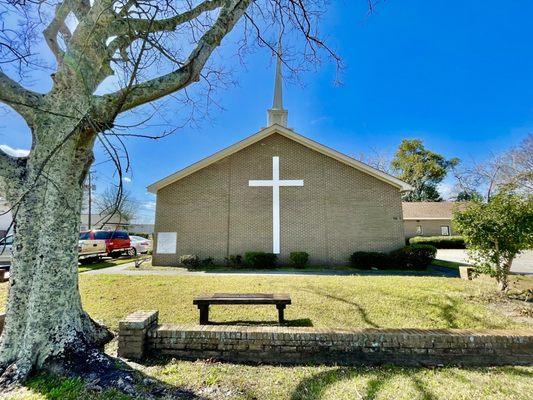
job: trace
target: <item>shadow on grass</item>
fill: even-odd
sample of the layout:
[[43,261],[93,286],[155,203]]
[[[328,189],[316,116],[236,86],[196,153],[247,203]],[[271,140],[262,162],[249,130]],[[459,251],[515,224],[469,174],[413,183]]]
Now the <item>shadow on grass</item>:
[[[375,291],[392,303],[403,304],[411,309],[416,306],[409,303],[423,300],[426,307],[434,308],[446,326],[438,326],[442,328],[457,329],[465,329],[473,326],[472,322],[479,323],[479,328],[494,329],[504,329],[509,326],[501,323],[495,323],[491,318],[493,314],[489,314],[487,318],[483,318],[466,309],[466,305],[470,300],[466,297],[455,297],[445,293],[435,293],[435,290],[421,287],[417,287],[417,292],[428,294],[426,299],[422,299],[419,294],[413,298],[408,295],[402,295],[379,288],[374,288]],[[438,327],[434,325],[439,322],[434,319],[431,321],[432,325],[427,327]],[[421,313],[420,318],[428,319],[428,315]],[[442,298],[442,302],[437,302],[436,299]],[[478,305],[484,305],[479,303],[474,303]]]
[[[412,367],[405,368],[385,366],[370,369],[363,367],[352,368],[348,367],[340,367],[315,374],[302,380],[292,392],[290,400],[318,400],[322,399],[329,387],[341,382],[350,380],[359,377],[368,377],[364,390],[356,390],[358,394],[357,398],[368,400],[376,399],[389,383],[395,388],[398,384],[395,379],[399,377],[408,379],[416,393],[411,398],[430,400],[442,398],[442,394],[438,395],[431,391],[427,382],[420,378],[416,373],[425,369]],[[454,369],[446,368],[444,373],[451,379],[457,380],[466,385],[475,386],[476,382],[471,382],[468,378],[460,374],[460,371],[471,371],[483,374],[492,373],[491,368],[472,367],[468,368]],[[522,368],[510,367],[498,367],[498,372],[510,376],[515,376],[529,379],[533,377],[533,372]]]
[[231,325],[254,326],[280,326],[307,327],[312,327],[313,325],[311,319],[307,318],[303,318],[301,319],[285,320],[285,323],[279,324],[278,320],[264,321],[237,320],[229,321],[209,321],[209,325]]
[[372,378],[368,380],[364,391],[358,391],[358,398],[366,400],[370,400],[375,399],[388,383],[398,376],[407,377],[412,381],[413,386],[418,393],[417,397],[426,400],[432,400],[437,398],[428,390],[425,383],[416,377],[414,373],[417,369],[413,368],[407,369],[401,369],[393,367],[382,367],[385,369],[374,369],[342,367],[318,373],[302,380],[295,389],[291,396],[291,400],[321,400],[329,387],[339,382],[350,380],[357,377],[363,377],[368,376]]
[[446,321],[447,328],[463,328],[458,323],[458,319],[465,319],[465,317],[472,321],[482,324],[484,328],[495,329],[503,328],[500,324],[496,324],[488,318],[482,318],[467,311],[460,307],[460,301],[456,298],[454,298],[449,295],[445,294],[444,297],[447,301],[443,304],[428,302],[428,305],[436,308],[439,312],[443,320]]
[[303,268],[295,268],[287,266],[279,266],[275,268],[266,269],[260,269],[248,267],[234,267],[218,266],[190,268],[182,267],[177,267],[189,272],[197,272],[215,274],[236,274],[251,275],[258,274],[281,275],[312,275],[335,276],[412,276],[435,277],[459,277],[458,271],[449,268],[431,265],[425,270],[408,270],[394,269],[372,270],[364,270],[356,269],[346,266],[310,266]]
[[369,325],[375,328],[380,328],[380,326],[371,320],[365,308],[360,305],[352,300],[348,300],[344,298],[332,295],[326,292],[315,289],[302,288],[301,291],[306,291],[313,294],[324,297],[328,299],[333,300],[347,304],[353,306],[357,311],[360,315],[363,320]]

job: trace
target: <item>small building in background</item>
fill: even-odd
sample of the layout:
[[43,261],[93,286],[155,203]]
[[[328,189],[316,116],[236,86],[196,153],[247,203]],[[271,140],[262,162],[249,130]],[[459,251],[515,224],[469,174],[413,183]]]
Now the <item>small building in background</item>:
[[[118,212],[112,215],[96,213],[91,214],[91,221],[90,223],[91,229],[114,230],[130,230],[130,220]],[[89,230],[89,214],[81,214],[81,218],[80,231]]]
[[154,231],[154,224],[131,223],[128,228],[129,233],[132,234],[137,234],[150,235],[148,236],[153,235]]
[[403,202],[402,204],[405,235],[406,239],[416,236],[446,236],[457,235],[458,233],[454,231],[452,224],[453,210],[463,208],[467,203],[453,202]]

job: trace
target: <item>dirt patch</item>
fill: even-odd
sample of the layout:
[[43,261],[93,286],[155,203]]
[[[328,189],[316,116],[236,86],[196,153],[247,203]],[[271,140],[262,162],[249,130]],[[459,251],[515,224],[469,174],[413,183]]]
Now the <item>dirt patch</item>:
[[489,308],[506,316],[510,318],[514,321],[518,323],[524,323],[533,328],[533,303],[516,300],[501,298],[501,299],[493,301],[489,303]]

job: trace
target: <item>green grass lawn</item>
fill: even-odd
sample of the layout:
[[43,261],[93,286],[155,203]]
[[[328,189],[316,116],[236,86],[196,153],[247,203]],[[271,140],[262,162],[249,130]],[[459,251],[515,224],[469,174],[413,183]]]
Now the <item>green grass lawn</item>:
[[[191,303],[194,297],[202,293],[229,292],[269,292],[290,293],[294,303],[286,309],[286,317],[292,325],[300,325],[336,328],[365,327],[398,328],[519,328],[519,324],[487,307],[487,299],[495,295],[493,283],[481,280],[473,282],[456,279],[425,277],[369,276],[221,276],[214,278],[210,276],[134,276],[112,275],[82,275],[80,277],[80,286],[84,306],[94,318],[101,320],[113,329],[117,327],[118,321],[126,315],[136,310],[159,309],[161,321],[167,323],[197,323],[198,309]],[[275,308],[267,306],[212,306],[209,319],[216,322],[275,322],[277,317]]]
[[[286,317],[292,325],[311,325],[317,327],[348,328],[352,327],[415,328],[528,328],[526,322],[516,322],[491,304],[497,297],[494,283],[487,279],[471,281],[449,278],[390,276],[211,276],[137,276],[80,274],[80,285],[84,306],[93,317],[116,329],[120,319],[134,310],[160,309],[160,323],[197,323],[198,311],[192,304],[193,297],[203,292],[283,292],[292,294],[293,304],[287,308]],[[191,391],[208,399],[265,399],[269,400],[368,399],[529,399],[533,386],[533,368],[517,367],[480,368],[440,368],[436,369],[388,367],[364,368],[348,368],[317,366],[250,366],[202,361],[192,362],[167,359],[152,359],[139,369],[147,377],[169,386]],[[29,382],[28,388],[12,399],[124,399],[113,391],[98,395],[86,392],[80,382],[40,376]],[[273,306],[213,306],[210,318],[216,322],[275,323],[277,314]],[[0,286],[0,308],[4,304],[7,285]]]
[[[195,393],[205,399],[220,400],[321,400],[468,400],[472,399],[493,400],[529,400],[532,394],[533,367],[457,368],[403,368],[387,366],[374,368],[366,367],[355,368],[312,366],[252,366],[196,361],[160,360],[159,364],[141,368],[141,373],[149,379],[161,383],[167,387],[177,388]],[[53,399],[70,400],[85,399],[104,400],[129,398],[114,392],[97,394],[85,391],[81,381],[73,379],[60,379],[47,376],[41,376],[30,380],[28,388],[8,399],[32,399],[36,400]],[[165,399],[177,398],[168,396],[160,396]]]

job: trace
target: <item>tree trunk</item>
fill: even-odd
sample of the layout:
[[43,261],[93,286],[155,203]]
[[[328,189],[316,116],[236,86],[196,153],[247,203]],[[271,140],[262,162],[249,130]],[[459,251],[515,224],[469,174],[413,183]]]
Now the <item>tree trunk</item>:
[[[0,370],[3,374],[1,380],[3,384],[24,380],[33,369],[43,367],[46,363],[101,346],[110,339],[109,331],[96,323],[83,311],[78,286],[78,243],[83,181],[93,159],[92,150],[94,136],[80,131],[61,144],[61,157],[50,156],[50,142],[43,146],[35,145],[27,164],[25,177],[20,184],[8,184],[8,198],[13,206],[15,224],[14,257],[10,272],[10,285],[4,330],[0,339]],[[54,133],[54,138],[65,136]]]
[[508,289],[508,277],[512,265],[513,259],[509,259],[511,260],[507,260],[501,268],[501,270],[497,277],[498,289],[502,292],[506,292]]

